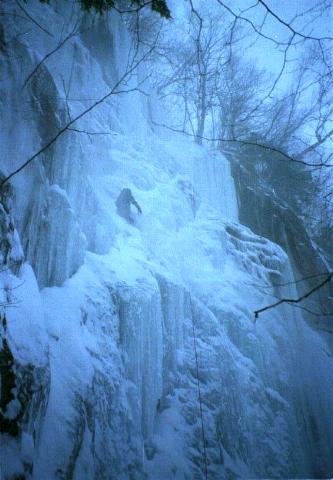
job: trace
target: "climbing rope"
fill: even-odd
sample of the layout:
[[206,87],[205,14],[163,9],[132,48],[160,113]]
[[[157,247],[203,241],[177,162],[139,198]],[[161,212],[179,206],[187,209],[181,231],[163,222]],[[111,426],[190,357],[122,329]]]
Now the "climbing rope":
[[[203,446],[203,450],[205,466],[205,479],[208,480],[208,464],[206,447],[206,443],[204,423],[202,404],[201,390],[199,376],[198,358],[197,351],[197,345],[195,329],[193,314],[193,310],[191,307],[191,315],[193,334],[194,349],[196,366],[197,385],[198,391],[198,395],[200,411],[201,423],[202,436]],[[191,304],[192,307],[192,301]]]

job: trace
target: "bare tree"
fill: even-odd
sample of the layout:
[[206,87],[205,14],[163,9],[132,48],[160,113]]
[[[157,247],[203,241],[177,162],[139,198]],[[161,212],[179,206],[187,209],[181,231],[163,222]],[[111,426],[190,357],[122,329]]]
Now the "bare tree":
[[182,31],[182,35],[175,39],[171,39],[167,36],[159,51],[160,57],[165,66],[164,70],[159,68],[155,78],[158,93],[166,99],[178,99],[183,118],[183,129],[189,128],[195,137],[195,141],[201,145],[205,133],[208,119],[212,122],[212,113],[219,101],[219,90],[221,86],[221,77],[226,64],[230,61],[230,51],[228,44],[230,33],[224,22],[224,17],[215,15],[211,12],[202,18],[195,9],[190,9],[186,32]]

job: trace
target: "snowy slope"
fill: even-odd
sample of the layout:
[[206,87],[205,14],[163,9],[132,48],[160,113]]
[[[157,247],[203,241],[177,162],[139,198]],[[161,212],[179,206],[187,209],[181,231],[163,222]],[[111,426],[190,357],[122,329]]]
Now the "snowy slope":
[[[137,91],[112,97],[74,127],[93,133],[67,132],[56,145],[12,181],[15,191],[14,216],[27,261],[18,276],[2,272],[1,283],[14,282],[17,307],[6,311],[6,324],[2,331],[15,360],[17,391],[26,384],[25,369],[34,371],[25,402],[5,404],[7,416],[23,410],[20,422],[23,434],[4,436],[2,463],[4,474],[25,473],[26,477],[40,480],[65,479],[184,479],[205,478],[205,463],[209,479],[234,478],[278,478],[332,475],[333,390],[332,361],[326,341],[304,323],[300,312],[287,306],[265,313],[255,324],[253,310],[271,302],[276,296],[296,294],[290,286],[272,289],[272,283],[287,283],[294,279],[287,256],[279,247],[239,224],[235,191],[228,162],[220,153],[198,146],[176,134],[153,128],[148,119],[153,110],[155,118],[164,115],[154,100]],[[62,81],[69,86],[69,107],[73,116],[113,86],[126,61],[131,39],[124,26],[114,14],[108,21],[102,19],[74,39],[43,65],[42,73],[27,89],[18,88],[37,60],[53,47],[49,37],[42,44],[34,31],[14,49],[26,59],[20,67],[10,58],[1,59],[5,71],[0,92],[6,92],[1,109],[10,118],[2,133],[3,172],[9,173],[49,138],[68,116]],[[132,226],[116,213],[115,200],[124,187],[130,188],[143,211]],[[42,14],[36,3],[35,16],[57,33],[68,13],[65,7],[54,12],[48,6]],[[143,65],[131,80],[134,85],[145,74]],[[23,116],[21,106],[30,103],[34,106]],[[21,26],[8,24],[9,33]]]

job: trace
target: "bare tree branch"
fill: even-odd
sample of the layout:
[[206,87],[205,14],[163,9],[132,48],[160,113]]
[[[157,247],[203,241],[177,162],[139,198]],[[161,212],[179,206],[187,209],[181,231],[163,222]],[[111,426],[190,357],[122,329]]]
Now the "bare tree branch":
[[[251,146],[260,148],[264,150],[273,152],[278,154],[282,157],[281,160],[291,161],[297,163],[307,166],[317,168],[325,167],[329,168],[333,168],[332,164],[322,162],[318,163],[311,163],[298,159],[297,156],[292,156],[280,149],[275,147],[263,144],[259,142],[243,140],[234,138],[227,139],[218,137],[216,138],[204,136],[199,137],[209,142],[218,142],[239,144],[245,146]],[[174,132],[183,134],[192,138],[198,136],[189,132],[169,126],[165,124],[159,123],[152,121],[155,126],[165,128]]]
[[275,283],[270,285],[264,285],[256,283],[246,283],[247,285],[258,288],[262,289],[266,289],[278,288],[287,286],[294,285],[316,278],[320,277],[327,276],[328,272],[323,272],[325,273],[320,273],[300,278],[296,280],[287,282],[279,283],[280,284]]
[[256,319],[258,318],[259,314],[263,312],[276,307],[284,303],[292,304],[296,304],[302,301],[312,295],[312,294],[320,289],[326,284],[330,282],[333,276],[333,272],[330,272],[324,280],[316,286],[303,295],[298,298],[294,299],[290,298],[283,298],[274,303],[260,309],[254,311],[254,315]]
[[24,89],[33,76],[37,73],[42,64],[50,57],[64,46],[68,40],[69,40],[79,33],[81,33],[76,30],[77,28],[77,24],[76,24],[73,29],[56,47],[45,55],[27,77],[23,84],[22,89]]
[[23,11],[27,18],[31,21],[40,29],[45,33],[52,37],[54,37],[54,35],[47,30],[34,19],[26,10],[20,3],[18,0],[15,0],[16,3],[21,10],[22,11]]
[[262,29],[263,23],[260,28],[257,28],[253,22],[249,19],[241,15],[236,14],[234,11],[221,0],[217,0],[217,2],[235,18],[241,20],[246,23],[249,24],[254,31],[256,33],[262,37],[274,43],[274,44],[278,46],[282,45],[288,46],[288,42],[281,42],[272,37],[267,35],[263,33],[261,29]]
[[[280,17],[272,10],[271,10],[263,0],[258,0],[254,7],[260,4],[264,7],[269,14],[274,17],[277,21],[283,25],[292,32],[293,36],[297,36],[304,40],[311,40],[320,42],[327,40],[333,41],[333,37],[327,37],[329,36],[321,37],[316,37],[309,35],[304,34],[294,29],[291,24],[285,21]],[[242,13],[245,13],[248,9],[241,12],[241,14],[238,14],[234,11],[227,5],[221,0],[216,1],[234,17],[243,21],[250,25],[253,30],[258,34],[264,38],[271,41],[277,45],[288,45],[288,43],[279,41],[272,37],[267,35],[262,32],[261,28],[257,28],[253,22],[248,18],[243,16]]]
[[[85,116],[99,105],[105,102],[109,98],[114,95],[121,93],[125,93],[125,91],[118,91],[118,87],[125,81],[128,80],[133,73],[138,67],[150,54],[154,48],[153,45],[138,61],[134,62],[130,68],[125,70],[125,72],[109,92],[68,122],[65,126],[58,131],[56,135],[33,155],[28,159],[24,163],[11,173],[1,182],[0,187],[0,191],[6,183],[14,176],[16,175],[24,169],[56,142],[73,124]],[[127,91],[134,91],[132,89]]]
[[295,35],[304,38],[302,39],[312,40],[320,42],[324,40],[333,40],[333,37],[316,37],[309,35],[304,34],[294,29],[291,25],[291,24],[285,21],[278,15],[262,0],[258,0],[258,1],[266,10],[272,16],[280,23],[286,27]]
[[332,137],[333,133],[333,128],[323,137],[318,139],[318,141],[313,144],[312,144],[305,149],[301,152],[298,155],[301,157],[305,156],[308,153],[314,150],[315,148],[324,143],[330,138]]

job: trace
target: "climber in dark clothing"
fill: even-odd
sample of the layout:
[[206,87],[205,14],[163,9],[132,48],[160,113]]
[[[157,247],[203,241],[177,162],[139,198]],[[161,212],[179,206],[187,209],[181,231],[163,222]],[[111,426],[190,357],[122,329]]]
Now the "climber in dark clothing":
[[134,198],[130,189],[126,188],[121,191],[116,201],[117,211],[118,214],[124,218],[130,223],[133,224],[134,220],[131,213],[131,207],[132,203],[137,209],[138,213],[142,214],[142,211],[140,207]]

